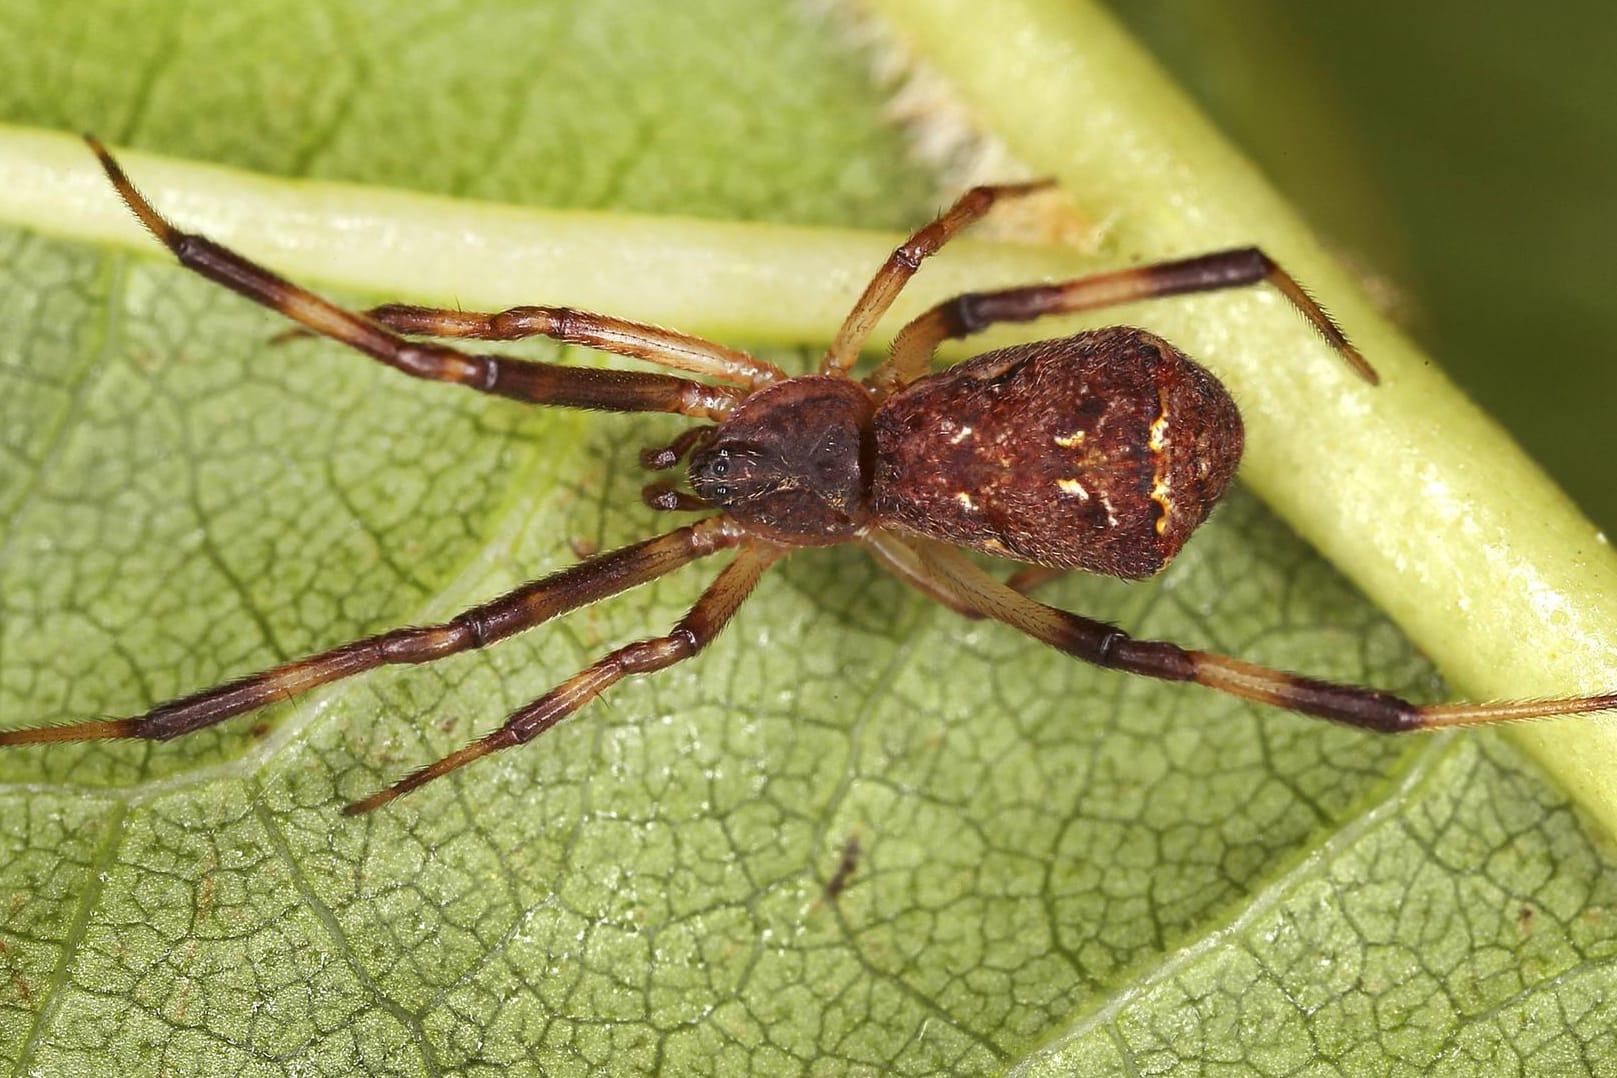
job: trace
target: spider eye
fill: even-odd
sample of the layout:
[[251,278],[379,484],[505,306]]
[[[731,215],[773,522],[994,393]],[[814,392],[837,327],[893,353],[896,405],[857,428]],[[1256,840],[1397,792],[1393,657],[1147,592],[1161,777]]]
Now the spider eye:
[[728,452],[724,450],[720,450],[713,462],[710,468],[711,474],[717,477],[723,477],[729,474],[729,463]]
[[[731,489],[725,484],[716,484],[711,489],[711,494],[713,499],[721,501],[728,499],[731,494]],[[723,474],[716,467],[715,474]]]

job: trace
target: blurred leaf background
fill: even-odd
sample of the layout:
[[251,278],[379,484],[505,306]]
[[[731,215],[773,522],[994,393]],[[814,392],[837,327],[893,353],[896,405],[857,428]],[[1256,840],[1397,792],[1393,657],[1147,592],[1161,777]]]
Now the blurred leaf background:
[[1609,535],[1617,524],[1617,489],[1608,476],[1615,443],[1610,403],[1617,398],[1617,303],[1617,7],[1578,0],[1533,8],[1506,2],[1336,5],[1257,0],[1192,5],[1168,0],[1109,0],[1112,8],[1340,251],[1386,290],[1396,317],[1435,354],[1453,379],[1503,423]]

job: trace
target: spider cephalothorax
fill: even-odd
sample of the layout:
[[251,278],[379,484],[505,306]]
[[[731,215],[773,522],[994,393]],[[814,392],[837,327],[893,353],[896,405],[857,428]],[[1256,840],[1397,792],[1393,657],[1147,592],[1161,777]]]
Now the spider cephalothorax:
[[841,542],[856,535],[869,524],[871,418],[875,407],[869,390],[844,377],[810,376],[785,380],[761,389],[742,402],[692,458],[687,477],[696,494],[764,538],[811,546]]

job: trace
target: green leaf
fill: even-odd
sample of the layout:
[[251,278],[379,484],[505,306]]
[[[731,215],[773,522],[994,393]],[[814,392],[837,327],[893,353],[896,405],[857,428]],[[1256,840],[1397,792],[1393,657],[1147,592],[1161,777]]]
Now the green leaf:
[[[481,654],[383,673],[170,744],[64,746],[0,754],[0,1054],[27,1073],[757,1072],[1303,1070],[1315,1054],[1345,1073],[1583,1069],[1610,1047],[1612,857],[1573,809],[1496,736],[1382,740],[1197,692],[1098,672],[916,599],[853,550],[806,551],[770,575],[728,633],[702,658],[614,693],[539,742],[474,765],[371,817],[344,819],[338,805],[459,744],[614,644],[670,625],[713,572],[699,568]],[[292,3],[263,15],[146,6],[133,24],[109,2],[64,40],[48,6],[8,13],[0,117],[281,177],[367,184],[370,192],[175,168],[180,198],[154,158],[126,158],[162,209],[364,301],[379,289],[489,304],[482,277],[526,300],[558,299],[504,262],[505,227],[544,281],[542,228],[613,255],[614,311],[686,310],[689,329],[811,346],[776,358],[804,370],[834,308],[891,238],[787,225],[898,229],[931,213],[930,183],[886,124],[862,54],[839,25],[738,1],[690,6],[625,2],[573,8],[460,3],[427,13]],[[277,321],[162,261],[48,234],[104,235],[79,215],[98,187],[64,138],[0,137],[7,198],[58,169],[24,227],[0,236],[0,505],[0,715],[7,725],[120,713],[371,630],[442,616],[575,557],[668,526],[639,507],[635,452],[679,428],[668,419],[549,413],[407,380],[317,341],[269,347]],[[1481,611],[1457,627],[1451,606],[1417,618],[1430,565],[1388,582],[1384,562],[1418,555],[1422,528],[1410,511],[1365,512],[1399,471],[1337,419],[1369,416],[1429,476],[1453,481],[1430,443],[1457,429],[1479,468],[1520,467],[1455,404],[1411,416],[1416,363],[1285,223],[1237,237],[1271,243],[1330,301],[1389,377],[1373,394],[1350,384],[1285,312],[1246,296],[1138,311],[1226,372],[1253,422],[1251,480],[1404,622],[1466,689],[1556,692],[1556,672],[1496,687],[1449,654],[1521,629]],[[1418,695],[1439,694],[1432,674],[1397,630],[1251,496],[1237,492],[1169,573],[1153,583],[1063,580],[1053,598],[1136,631]],[[1084,138],[1097,163],[1045,164],[1118,221],[1101,256],[1113,262],[1225,242],[1103,180],[1160,135],[1207,154],[1186,191],[1140,176],[1138,194],[1235,200],[1220,228],[1275,209],[1126,48],[1080,9],[1033,41],[1094,43],[1088,62],[1131,81],[1062,100],[1067,115],[1103,118]],[[490,252],[466,286],[408,283],[411,241],[448,233]],[[907,24],[947,31],[921,50],[941,64],[962,35],[990,54],[1022,9],[1007,3],[988,25],[928,7]],[[1560,586],[1571,533],[1549,497],[1524,488],[1527,508],[1552,519],[1506,565],[1550,563],[1531,585]],[[1070,257],[976,246],[998,273]],[[251,230],[282,212],[293,218],[287,247],[258,246]],[[835,903],[823,891],[854,835],[862,856]],[[608,215],[482,210],[439,194]],[[1598,623],[1593,600],[1556,600],[1563,625]],[[760,288],[690,287],[699,266]],[[946,288],[973,258],[927,271]],[[1358,467],[1305,457],[1296,440]],[[1464,519],[1497,524],[1485,498]]]

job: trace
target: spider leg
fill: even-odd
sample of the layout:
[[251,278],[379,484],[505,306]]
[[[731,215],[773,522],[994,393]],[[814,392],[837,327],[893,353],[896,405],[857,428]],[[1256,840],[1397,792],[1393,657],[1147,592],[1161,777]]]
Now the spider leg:
[[[602,410],[667,412],[720,420],[747,394],[742,388],[709,385],[687,379],[650,372],[582,369],[540,362],[466,353],[444,345],[411,341],[360,314],[339,307],[206,237],[177,230],[138,192],[109,152],[95,138],[85,137],[121,198],[155,237],[170,249],[181,265],[291,319],[312,332],[330,337],[412,377],[458,384],[480,391],[532,403]],[[658,341],[624,342],[624,346],[655,352]],[[613,335],[603,328],[601,341]],[[571,332],[563,319],[560,331]]]
[[1379,380],[1375,372],[1332,319],[1289,274],[1258,248],[1248,247],[1105,273],[1055,284],[1020,287],[984,293],[966,293],[943,302],[914,319],[897,334],[889,360],[874,372],[869,383],[881,393],[889,393],[929,373],[935,348],[946,339],[966,337],[997,323],[1030,321],[1047,315],[1082,312],[1140,300],[1241,287],[1267,282],[1279,290],[1356,372],[1373,384]]
[[571,308],[527,305],[496,312],[476,312],[393,303],[371,308],[361,313],[368,319],[402,335],[498,341],[511,341],[540,336],[654,363],[755,389],[786,378],[785,372],[775,365],[743,352],[694,336],[647,324]]
[[601,694],[626,675],[652,673],[692,657],[716,637],[750,593],[765,570],[787,552],[781,547],[747,542],[669,634],[632,643],[595,662],[534,701],[511,714],[499,728],[384,789],[345,807],[345,815],[367,813],[445,774],[493,752],[530,741]]
[[438,625],[399,628],[356,641],[160,705],[140,717],[0,731],[0,746],[53,742],[126,738],[164,741],[384,665],[427,663],[463,651],[481,648],[570,611],[648,582],[700,558],[743,542],[744,532],[725,516],[718,516],[591,559],[526,584]]
[[863,545],[880,567],[932,600],[969,619],[979,620],[983,615],[963,597],[950,588],[933,573],[928,571],[914,550],[905,542],[887,533],[872,531],[863,538]]
[[1235,696],[1380,733],[1396,733],[1617,709],[1617,693],[1543,700],[1416,705],[1383,691],[1302,676],[1199,650],[1186,649],[1167,641],[1135,639],[1110,625],[1038,603],[990,577],[955,550],[926,540],[909,541],[872,533],[865,542],[884,548],[884,566],[903,565],[895,574],[932,595],[948,595],[947,603],[956,610],[973,609],[1071,655],[1101,667],[1169,681],[1194,682]]
[[1025,595],[1056,580],[1069,574],[1071,570],[1040,565],[1024,565],[1010,574],[1004,582],[1007,587]]
[[[972,620],[979,620],[986,616],[975,607],[970,605],[954,592],[942,586],[933,575],[926,573],[914,559],[908,547],[878,534],[875,538],[865,543],[865,548],[882,567],[935,601],[941,603],[962,616]],[[1024,595],[1069,573],[1069,570],[1037,565],[1024,565],[1005,578],[1004,586]]]
[[949,209],[898,246],[875,275],[846,317],[822,363],[821,373],[845,372],[853,366],[874,327],[919,268],[922,261],[987,213],[998,199],[1020,196],[1049,187],[1053,181],[1044,180],[1025,183],[974,187],[963,194]]

